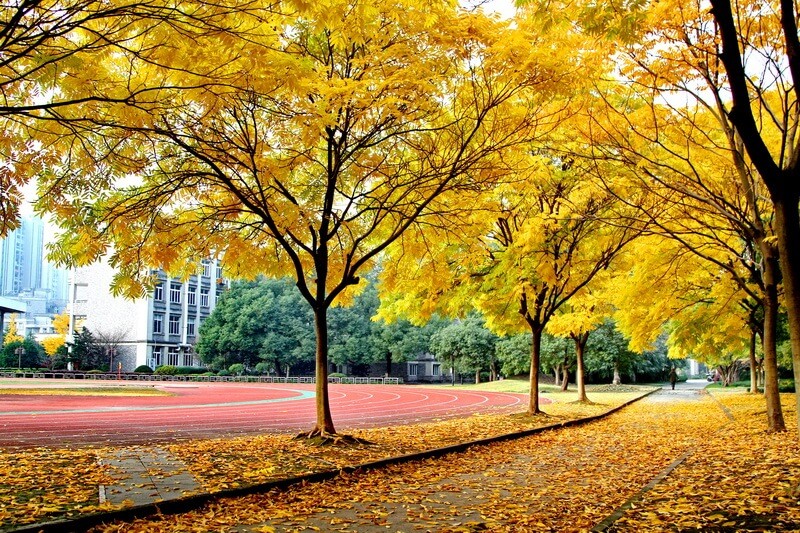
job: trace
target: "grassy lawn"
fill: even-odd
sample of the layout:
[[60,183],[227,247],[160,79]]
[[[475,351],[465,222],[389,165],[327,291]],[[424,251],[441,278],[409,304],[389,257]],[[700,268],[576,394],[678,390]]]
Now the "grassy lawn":
[[[451,388],[465,390],[480,390],[484,391],[529,394],[530,390],[528,378],[514,378],[485,382],[477,384],[458,384],[454,386],[449,384],[433,385],[438,388]],[[626,392],[636,392],[650,390],[657,385],[624,385],[614,386],[607,384],[586,385],[587,394],[599,394]],[[544,383],[539,383],[539,392],[547,397],[561,401],[572,401],[577,399],[577,392],[575,383],[570,383],[568,390],[562,392],[560,386]]]

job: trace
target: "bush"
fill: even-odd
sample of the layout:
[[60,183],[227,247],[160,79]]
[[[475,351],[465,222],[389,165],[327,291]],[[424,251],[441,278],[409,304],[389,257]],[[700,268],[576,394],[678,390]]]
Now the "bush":
[[242,363],[237,363],[232,365],[228,368],[228,371],[232,374],[239,376],[243,375],[245,372],[245,367]]
[[194,374],[202,374],[206,372],[206,368],[201,367],[183,366],[178,366],[177,369],[177,374],[183,375]]
[[231,374],[231,372],[227,370],[224,369],[217,372],[218,377],[219,376],[230,376]]
[[157,368],[154,372],[155,375],[176,375],[178,372],[178,367],[171,365],[162,365]]
[[201,374],[203,376],[213,376],[217,375],[215,373],[211,371],[208,371]]
[[330,378],[343,378],[347,377],[346,374],[340,373],[331,373],[327,376]]
[[96,374],[107,373],[107,371],[99,369],[92,369],[87,371],[84,373],[91,374]]
[[778,384],[779,392],[784,393],[795,393],[794,379],[780,379]]
[[136,373],[142,373],[151,374],[153,373],[153,369],[152,369],[147,365],[140,365],[133,371]]

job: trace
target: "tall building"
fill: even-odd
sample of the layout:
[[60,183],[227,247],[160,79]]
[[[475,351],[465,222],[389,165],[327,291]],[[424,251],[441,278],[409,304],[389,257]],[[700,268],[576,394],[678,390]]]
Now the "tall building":
[[27,304],[27,310],[24,315],[17,315],[18,328],[21,333],[45,334],[52,331],[52,319],[54,315],[64,312],[68,289],[67,271],[47,261],[45,252],[46,226],[42,219],[33,217],[25,217],[19,228],[9,233],[7,237],[0,241],[0,295],[17,299]]
[[9,233],[6,238],[0,241],[0,295],[7,296],[16,296],[23,290],[24,250],[24,239],[22,227]]
[[194,350],[200,326],[213,310],[219,295],[225,287],[218,261],[202,261],[202,271],[185,281],[169,277],[161,270],[152,271],[159,278],[151,292],[145,297],[134,300],[113,296],[110,288],[114,271],[105,261],[73,270],[68,308],[75,330],[85,326],[99,342],[114,347],[112,370],[131,371],[143,364],[154,369],[160,365],[200,366]]

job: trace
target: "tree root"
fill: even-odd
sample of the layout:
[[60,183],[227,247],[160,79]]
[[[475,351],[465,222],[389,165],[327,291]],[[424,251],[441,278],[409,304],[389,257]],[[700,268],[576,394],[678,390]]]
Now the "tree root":
[[569,403],[573,404],[592,405],[597,405],[596,403],[592,401],[587,398],[588,399],[580,400],[576,400],[572,402]]
[[321,446],[348,446],[371,445],[374,444],[370,441],[349,435],[328,432],[315,427],[312,431],[303,432],[295,436],[293,440],[308,440],[310,444]]

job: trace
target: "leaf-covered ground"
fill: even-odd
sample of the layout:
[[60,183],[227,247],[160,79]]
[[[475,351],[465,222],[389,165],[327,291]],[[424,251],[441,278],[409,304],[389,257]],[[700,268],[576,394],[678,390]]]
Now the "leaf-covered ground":
[[[547,432],[523,439],[480,447],[439,459],[421,461],[261,495],[223,499],[193,512],[101,527],[97,531],[153,532],[166,531],[344,531],[361,533],[383,531],[482,531],[517,532],[544,531],[587,531],[606,518],[679,458],[687,454],[689,458],[635,504],[635,508],[612,526],[615,531],[720,530],[760,531],[797,530],[799,470],[795,431],[772,436],[763,431],[763,398],[739,393],[719,399],[733,411],[736,421],[731,423],[715,400],[704,392],[689,399],[671,399],[667,391],[637,403],[601,421],[589,425]],[[785,397],[789,424],[794,422],[791,397]]]
[[766,431],[764,402],[762,398],[739,391],[715,391],[711,395],[730,410],[735,421],[718,430],[711,427],[692,455],[666,479],[649,492],[617,522],[613,531],[800,531],[800,444],[798,434],[794,395],[781,395],[788,431],[784,433],[770,433]]
[[[200,484],[202,491],[211,492],[374,460],[380,458],[428,449],[602,413],[615,406],[641,395],[646,389],[620,393],[606,392],[592,396],[595,405],[574,404],[575,392],[552,394],[553,403],[545,406],[546,416],[530,417],[519,415],[483,415],[424,424],[355,431],[354,435],[372,442],[369,446],[345,447],[326,447],[314,446],[302,440],[294,440],[288,435],[270,435],[186,441],[171,444],[168,448],[174,456],[181,459]],[[109,503],[100,504],[98,485],[115,485],[119,473],[108,466],[108,459],[118,452],[120,448],[98,447],[74,449],[39,448],[26,450],[0,451],[0,494],[0,522],[3,528],[113,508]],[[151,471],[149,475],[169,477],[171,472]],[[125,447],[126,451],[135,452],[137,447]]]

